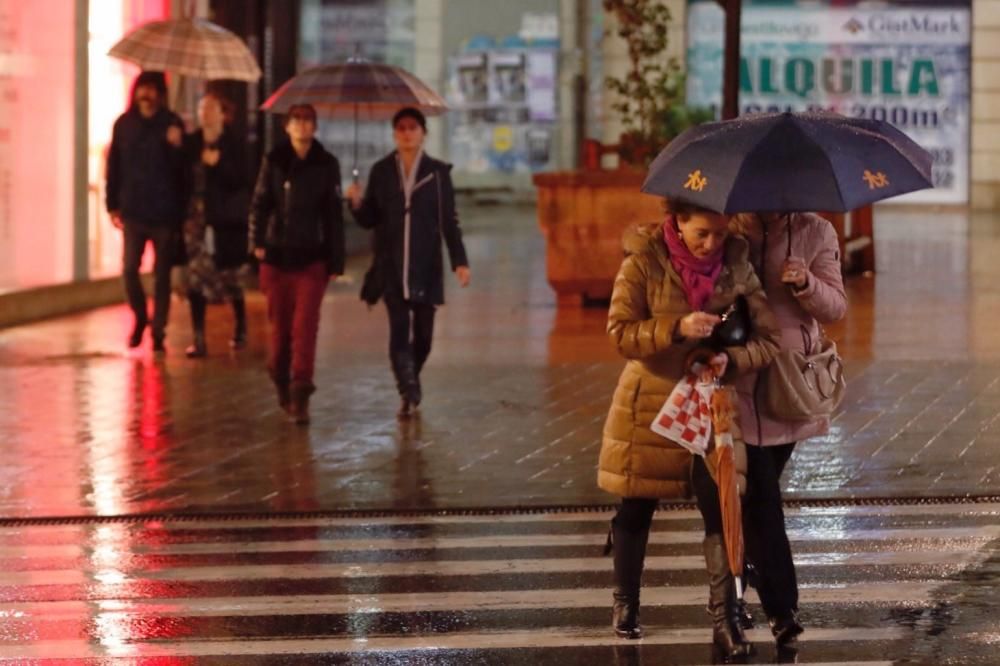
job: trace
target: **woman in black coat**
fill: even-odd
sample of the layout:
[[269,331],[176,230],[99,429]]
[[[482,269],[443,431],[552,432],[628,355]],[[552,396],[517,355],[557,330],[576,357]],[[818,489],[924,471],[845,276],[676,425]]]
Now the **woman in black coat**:
[[409,417],[421,402],[420,372],[431,350],[435,309],[444,303],[444,270],[442,239],[447,247],[451,266],[461,287],[469,286],[471,275],[456,212],[450,165],[425,155],[422,148],[426,133],[426,119],[418,109],[407,107],[398,112],[392,122],[397,150],[373,165],[363,197],[361,187],[355,183],[347,191],[354,217],[362,227],[375,230],[375,256],[373,266],[366,277],[362,297],[372,304],[381,297],[387,306],[390,326],[390,360],[402,401],[400,415]]
[[201,98],[198,109],[200,128],[188,135],[185,145],[190,186],[190,195],[188,215],[184,228],[185,247],[188,259],[187,286],[193,330],[193,344],[185,350],[188,357],[197,358],[206,356],[205,317],[207,304],[230,301],[234,310],[235,325],[230,347],[241,350],[246,344],[246,319],[244,295],[241,284],[242,270],[247,262],[247,222],[249,198],[244,145],[224,124],[227,102],[212,93]]

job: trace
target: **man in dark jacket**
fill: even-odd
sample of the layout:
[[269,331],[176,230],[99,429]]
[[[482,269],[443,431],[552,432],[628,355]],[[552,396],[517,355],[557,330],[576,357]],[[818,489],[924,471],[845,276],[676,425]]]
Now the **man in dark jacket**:
[[295,423],[309,423],[308,401],[315,388],[313,381],[321,302],[330,278],[336,279],[344,270],[344,236],[339,161],[314,139],[317,123],[315,110],[310,105],[295,105],[287,113],[285,127],[290,140],[276,147],[265,158],[260,169],[251,205],[249,235],[250,250],[261,261],[260,284],[267,298],[271,331],[269,371],[277,390],[279,403]]
[[128,301],[134,315],[134,327],[128,343],[132,349],[140,345],[148,320],[146,297],[139,275],[140,266],[147,243],[152,243],[155,255],[154,269],[155,279],[152,336],[154,351],[162,352],[170,302],[170,272],[184,210],[183,143],[183,124],[180,118],[166,108],[166,84],[161,72],[143,72],[134,83],[131,107],[115,122],[107,163],[106,204],[113,224],[124,232],[123,275]]

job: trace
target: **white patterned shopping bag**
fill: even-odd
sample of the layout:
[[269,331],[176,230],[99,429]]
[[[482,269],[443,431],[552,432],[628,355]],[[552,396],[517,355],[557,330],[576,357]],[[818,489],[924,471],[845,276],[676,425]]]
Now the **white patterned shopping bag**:
[[715,383],[697,382],[688,375],[677,383],[651,425],[651,429],[656,433],[686,448],[695,454],[703,456],[709,447],[712,428],[710,406],[711,396],[715,389]]

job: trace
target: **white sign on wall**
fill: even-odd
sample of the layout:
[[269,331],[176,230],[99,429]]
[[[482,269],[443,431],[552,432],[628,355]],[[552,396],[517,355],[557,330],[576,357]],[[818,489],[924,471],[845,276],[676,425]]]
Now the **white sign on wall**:
[[[933,154],[935,188],[897,198],[902,202],[967,203],[969,186],[970,13],[967,7],[943,8],[886,7],[881,9],[850,7],[743,6],[740,84],[740,113],[777,111],[830,110],[846,115],[889,121],[909,135]],[[715,2],[692,2],[688,15],[688,104],[721,107],[724,14]]]

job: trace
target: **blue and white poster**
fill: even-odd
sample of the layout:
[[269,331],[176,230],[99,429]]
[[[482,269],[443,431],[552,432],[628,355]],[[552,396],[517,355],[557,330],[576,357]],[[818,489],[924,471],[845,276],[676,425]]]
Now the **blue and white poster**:
[[[909,135],[933,154],[935,189],[904,195],[894,202],[967,204],[969,191],[970,10],[966,7],[930,8],[895,6],[877,8],[745,4],[742,13],[740,88],[740,114],[777,111],[830,110],[846,115],[889,121]],[[721,107],[724,30],[724,13],[714,1],[699,1],[688,5],[688,104]]]

